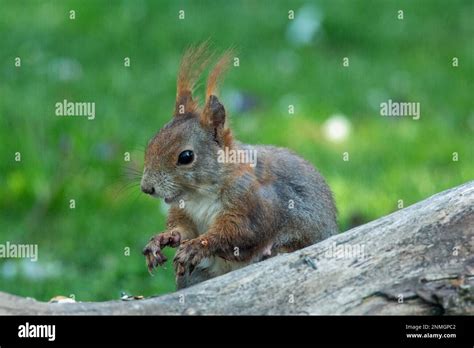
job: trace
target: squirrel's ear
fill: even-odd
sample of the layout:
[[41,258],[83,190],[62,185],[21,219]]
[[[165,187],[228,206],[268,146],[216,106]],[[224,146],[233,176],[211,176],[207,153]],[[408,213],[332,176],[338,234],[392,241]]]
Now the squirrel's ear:
[[225,109],[223,105],[215,95],[209,95],[206,105],[201,115],[201,124],[206,127],[211,127],[216,129],[224,127],[225,121],[225,115],[226,117]]
[[211,130],[215,141],[218,145],[226,147],[231,146],[232,142],[232,135],[230,129],[226,125],[226,113],[225,109],[223,105],[218,99],[215,95],[210,95],[208,99],[205,107],[201,115],[201,125],[206,128]]

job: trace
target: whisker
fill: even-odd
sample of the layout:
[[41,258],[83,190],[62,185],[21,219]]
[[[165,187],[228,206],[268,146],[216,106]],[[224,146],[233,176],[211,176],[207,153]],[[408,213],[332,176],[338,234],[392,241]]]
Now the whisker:
[[[130,183],[126,184],[119,189],[120,190],[116,191],[113,198],[116,200],[121,196],[131,192],[135,192],[140,190],[134,190],[140,186],[140,183],[136,182],[132,182],[134,183]],[[133,191],[129,191],[132,190],[133,188]]]

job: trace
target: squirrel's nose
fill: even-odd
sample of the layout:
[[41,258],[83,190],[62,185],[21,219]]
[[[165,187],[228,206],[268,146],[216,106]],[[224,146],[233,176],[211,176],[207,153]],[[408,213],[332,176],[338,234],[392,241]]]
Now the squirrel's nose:
[[147,187],[143,186],[142,184],[141,187],[142,192],[147,193],[145,194],[153,195],[155,192],[155,190],[153,186]]

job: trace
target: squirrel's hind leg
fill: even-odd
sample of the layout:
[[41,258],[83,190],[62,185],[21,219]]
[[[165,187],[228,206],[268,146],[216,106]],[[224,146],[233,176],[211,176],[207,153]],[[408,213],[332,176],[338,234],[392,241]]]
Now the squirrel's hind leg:
[[209,279],[213,277],[209,272],[208,269],[206,269],[197,267],[192,271],[190,275],[188,270],[182,275],[177,275],[176,278],[176,284],[177,290],[189,287],[196,284]]

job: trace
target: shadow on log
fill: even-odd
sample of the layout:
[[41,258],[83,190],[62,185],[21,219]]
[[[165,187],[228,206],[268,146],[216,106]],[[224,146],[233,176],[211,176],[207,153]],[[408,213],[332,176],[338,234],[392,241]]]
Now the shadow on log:
[[211,314],[228,315],[299,315],[362,314],[429,315],[474,314],[474,180],[458,187],[442,192],[411,206],[296,252],[275,257],[174,293],[142,300],[74,303],[45,303],[0,292],[0,314],[22,315],[50,314],[65,315],[136,315],[143,314],[152,315]]

